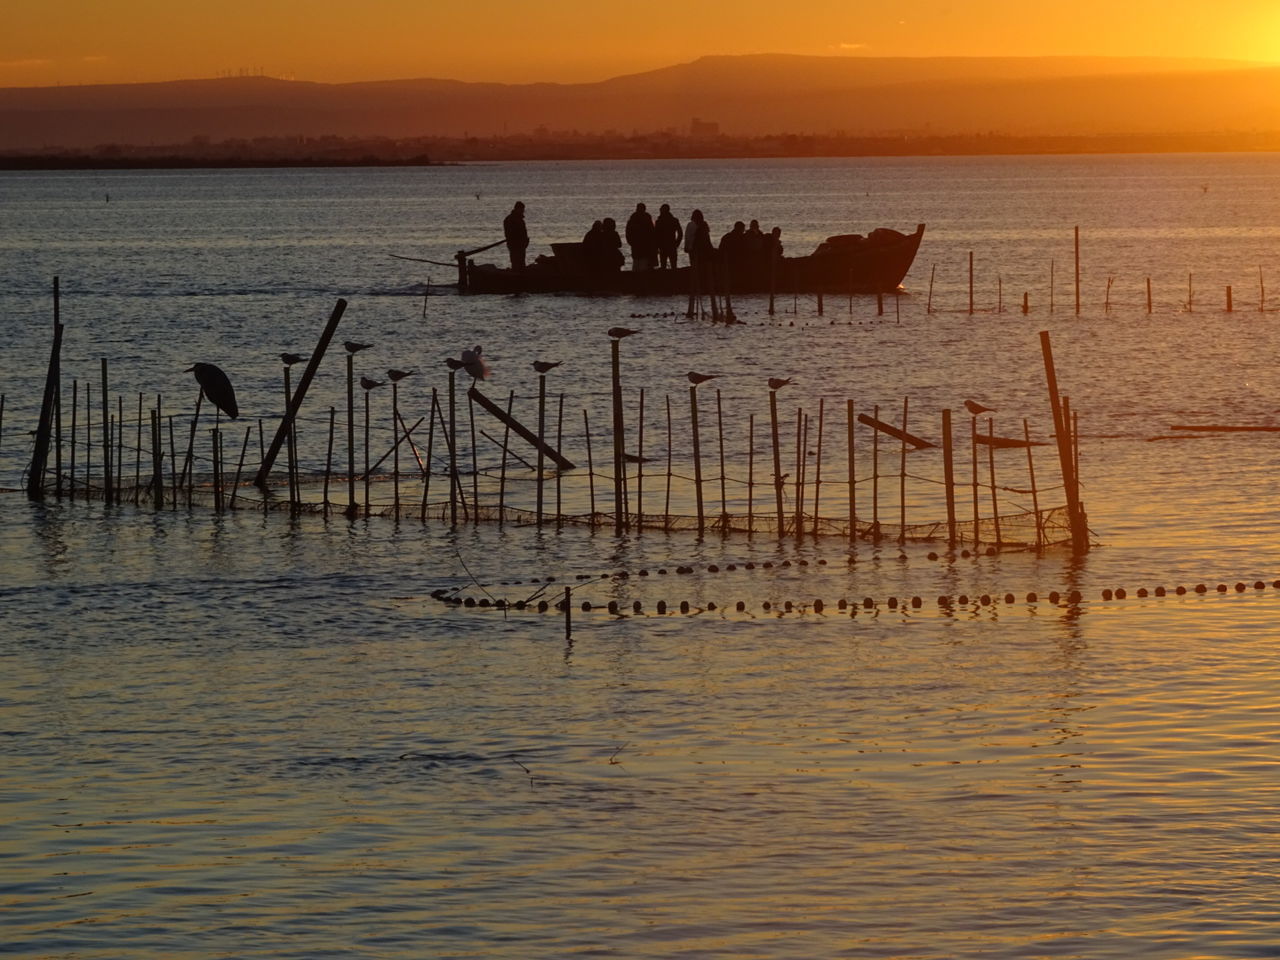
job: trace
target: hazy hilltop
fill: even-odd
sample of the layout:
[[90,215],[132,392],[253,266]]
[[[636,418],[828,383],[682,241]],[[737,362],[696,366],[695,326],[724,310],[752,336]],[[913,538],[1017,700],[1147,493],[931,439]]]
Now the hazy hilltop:
[[217,140],[274,136],[357,137],[487,136],[545,131],[687,131],[692,117],[715,123],[727,135],[841,132],[852,135],[997,133],[1016,136],[1039,136],[1280,131],[1280,67],[1228,61],[1133,58],[872,58],[759,55],[705,57],[693,62],[589,84],[492,84],[433,79],[330,84],[251,77],[136,84],[0,89],[0,149],[85,148],[103,144],[179,143],[198,137]]

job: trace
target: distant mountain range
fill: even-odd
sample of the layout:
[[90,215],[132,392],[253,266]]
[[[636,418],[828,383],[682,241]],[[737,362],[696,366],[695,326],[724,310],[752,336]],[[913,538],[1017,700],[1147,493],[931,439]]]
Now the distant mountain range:
[[217,140],[270,136],[355,137],[489,136],[547,131],[642,133],[673,129],[687,134],[695,117],[728,134],[805,133],[858,135],[995,133],[1022,136],[1251,132],[1280,130],[1280,66],[1225,61],[1136,58],[873,58],[756,55],[705,57],[693,62],[594,83],[516,85],[431,79],[330,84],[252,77],[155,83],[0,89],[0,151],[89,147],[105,144],[180,143],[199,137]]

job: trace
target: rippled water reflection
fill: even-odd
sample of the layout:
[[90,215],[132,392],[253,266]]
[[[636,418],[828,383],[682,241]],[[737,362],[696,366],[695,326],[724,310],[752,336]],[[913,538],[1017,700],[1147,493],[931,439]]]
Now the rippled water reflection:
[[[935,222],[920,258],[952,264],[935,294],[953,309],[964,286],[956,265],[970,246],[1005,257],[1007,276],[1036,275],[1069,234],[1042,228],[1050,213],[1092,224],[1094,297],[1082,316],[923,315],[915,295],[901,324],[833,326],[803,306],[796,325],[715,330],[649,318],[628,359],[633,378],[660,393],[697,363],[752,371],[724,388],[744,412],[759,401],[750,377],[797,373],[796,404],[844,395],[935,410],[974,394],[1031,417],[1044,405],[1034,332],[1052,329],[1063,380],[1083,418],[1086,501],[1103,546],[1078,565],[1059,552],[929,561],[926,548],[710,539],[650,532],[623,542],[579,529],[463,528],[238,513],[228,517],[0,499],[0,752],[0,952],[36,957],[1260,957],[1276,953],[1276,589],[1274,520],[1275,440],[1263,435],[1152,442],[1170,423],[1275,417],[1267,316],[1133,306],[1106,315],[1098,305],[1099,261],[1143,251],[1125,276],[1155,274],[1170,288],[1190,262],[1217,285],[1270,265],[1276,163],[1269,158],[815,163],[820,175],[798,182],[794,164],[737,164],[742,195],[763,210],[834,208],[851,179],[876,185],[857,201],[876,219]],[[16,484],[25,458],[20,438],[45,345],[43,282],[64,272],[73,367],[110,352],[120,389],[182,391],[186,345],[238,359],[248,408],[271,409],[277,351],[309,342],[336,294],[352,299],[348,331],[404,349],[378,358],[432,365],[455,345],[484,335],[506,386],[524,391],[525,340],[566,359],[584,405],[605,390],[597,330],[650,306],[612,301],[432,298],[427,325],[401,268],[382,254],[422,243],[409,211],[432,218],[428,256],[475,239],[463,203],[431,192],[480,177],[486,211],[504,206],[503,189],[552,201],[566,225],[631,179],[678,202],[677,183],[715,197],[723,165],[547,165],[408,172],[123,176],[110,189],[128,218],[130,185],[147,193],[154,231],[92,227],[68,177],[0,178],[22,227],[6,234],[4,482]],[[652,575],[581,587],[583,597],[643,602],[641,616],[575,615],[570,643],[557,616],[441,608],[429,592],[482,580],[495,595],[515,598],[605,572],[647,569]],[[1135,588],[1239,581],[1246,591],[1136,599]],[[1018,602],[939,609],[935,597],[1008,593]],[[760,603],[828,601],[824,614],[764,615]],[[1026,592],[1082,590],[1083,604],[1025,603]],[[657,599],[693,602],[693,616],[654,614]],[[267,199],[274,214],[249,230],[246,212]],[[889,609],[884,598],[915,596],[923,606]],[[1126,601],[1100,601],[1101,588],[1128,587]],[[877,599],[851,616],[834,601]]]

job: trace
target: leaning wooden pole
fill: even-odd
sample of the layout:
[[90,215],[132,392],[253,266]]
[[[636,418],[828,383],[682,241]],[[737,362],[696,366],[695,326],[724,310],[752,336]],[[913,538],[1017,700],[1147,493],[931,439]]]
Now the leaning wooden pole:
[[973,520],[974,527],[973,532],[973,544],[976,549],[980,543],[981,538],[980,533],[979,492],[976,416],[971,416],[971,477]]
[[897,542],[904,543],[906,539],[906,498],[907,456],[908,446],[905,438],[907,434],[909,399],[904,397],[903,410],[902,431],[904,436],[901,445],[899,483],[900,505],[899,537]]
[[995,464],[994,422],[992,418],[988,418],[988,434],[992,441],[988,446],[988,456],[989,478],[993,511],[993,525],[996,548],[1000,548],[1002,544]]
[[1069,426],[1064,418],[1048,331],[1040,331],[1040,337],[1046,373],[1047,386],[1054,419],[1055,434],[1066,495],[1073,550],[1079,554],[1089,550],[1087,519],[1080,504],[1069,435]]
[[[503,449],[500,467],[498,502],[498,522],[501,529],[505,519],[505,502],[507,467],[509,457],[510,425],[506,423],[503,439]],[[507,408],[507,414],[510,419],[514,401],[514,388],[509,393]]]
[[1026,443],[1028,470],[1035,522],[1036,550],[1043,548],[1043,531],[1038,499],[1038,494],[1028,421],[1024,417],[1024,438]]
[[254,484],[265,489],[270,472],[281,447],[292,428],[307,392],[347,306],[347,301],[339,298],[311,355],[302,377],[290,400],[285,419],[278,428],[254,480]]
[[716,389],[717,429],[719,452],[719,481],[721,498],[721,513],[720,520],[722,535],[728,535],[726,468],[722,398],[721,390]]
[[56,389],[56,385],[60,377],[60,354],[63,335],[63,324],[55,322],[52,344],[40,414],[37,427],[34,451],[28,475],[27,493],[30,500],[39,502],[44,500],[43,478],[46,470]]

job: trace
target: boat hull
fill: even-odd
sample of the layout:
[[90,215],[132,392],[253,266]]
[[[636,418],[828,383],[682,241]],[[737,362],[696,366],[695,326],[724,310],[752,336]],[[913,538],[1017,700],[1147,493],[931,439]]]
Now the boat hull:
[[[736,264],[717,260],[709,277],[703,274],[700,284],[703,292],[742,294],[792,293],[861,294],[888,293],[899,289],[915,258],[926,226],[922,223],[910,234],[880,228],[867,237],[832,237],[810,255]],[[689,266],[666,270],[592,272],[582,261],[579,244],[553,244],[554,255],[542,256],[520,271],[489,264],[467,263],[463,292],[472,294],[569,293],[601,295],[668,296],[689,294],[695,278]]]

